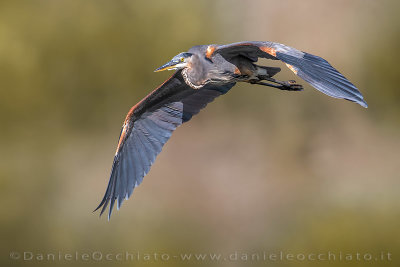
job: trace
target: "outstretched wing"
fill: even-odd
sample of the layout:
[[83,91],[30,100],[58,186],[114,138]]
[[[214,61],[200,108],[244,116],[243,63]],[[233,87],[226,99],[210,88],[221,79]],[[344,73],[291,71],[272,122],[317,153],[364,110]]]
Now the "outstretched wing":
[[142,182],[143,178],[149,171],[156,157],[161,151],[163,146],[168,140],[175,129],[183,123],[189,120],[203,108],[217,97],[229,91],[234,86],[234,82],[223,86],[207,85],[199,89],[191,89],[184,81],[180,71],[179,70],[158,88],[152,92],[131,109],[127,115],[123,125],[112,167],[109,182],[104,196],[100,204],[96,209],[102,208],[100,215],[104,212],[110,203],[108,218],[110,218],[116,200],[117,208],[119,209],[124,199],[128,199],[132,193],[134,188]]
[[362,95],[356,87],[324,59],[314,55],[300,51],[296,49],[282,44],[270,42],[240,42],[231,44],[218,46],[209,46],[207,57],[212,57],[213,54],[219,53],[228,61],[238,55],[246,56],[251,60],[255,62],[259,57],[282,61],[296,74],[311,85],[320,91],[334,98],[341,98],[355,102],[366,108],[367,104],[364,100]]

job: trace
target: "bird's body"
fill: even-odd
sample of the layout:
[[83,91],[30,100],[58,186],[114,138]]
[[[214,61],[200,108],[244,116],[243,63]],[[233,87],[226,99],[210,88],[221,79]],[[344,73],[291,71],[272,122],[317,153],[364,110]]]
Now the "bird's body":
[[[217,47],[217,45],[201,45],[190,48],[188,52],[192,54],[190,63],[188,68],[183,69],[182,73],[186,83],[194,89],[198,89],[208,83],[217,84],[223,84],[237,82],[247,81],[252,78],[257,80],[257,74],[262,74],[267,75],[266,69],[255,65],[253,61],[247,57],[240,55],[235,56],[228,61],[220,54],[216,54],[212,56],[208,54],[212,47]],[[276,67],[271,69],[277,69]]]
[[124,199],[128,199],[134,188],[142,182],[143,178],[148,172],[156,157],[175,129],[183,123],[188,121],[203,108],[217,97],[226,93],[238,82],[245,82],[267,86],[290,91],[302,91],[302,86],[292,81],[285,82],[276,80],[272,77],[279,72],[280,68],[255,65],[259,57],[284,61],[290,70],[321,92],[333,97],[346,99],[367,107],[366,103],[358,89],[324,59],[281,44],[269,42],[243,42],[225,45],[208,45],[194,46],[186,52],[178,54],[169,62],[155,71],[160,71],[168,69],[173,69],[177,70],[169,79],[134,106],[129,111],[124,122],[117,147],[106,193],[97,209],[102,207],[101,215],[110,202],[109,218],[116,200],[118,209]]

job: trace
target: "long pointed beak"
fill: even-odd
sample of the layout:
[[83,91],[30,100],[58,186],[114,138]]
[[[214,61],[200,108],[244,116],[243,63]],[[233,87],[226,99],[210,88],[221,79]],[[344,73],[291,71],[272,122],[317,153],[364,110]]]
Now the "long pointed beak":
[[159,72],[161,71],[174,69],[175,65],[179,64],[178,63],[174,61],[169,61],[169,62],[163,65],[155,70],[153,71],[155,72]]

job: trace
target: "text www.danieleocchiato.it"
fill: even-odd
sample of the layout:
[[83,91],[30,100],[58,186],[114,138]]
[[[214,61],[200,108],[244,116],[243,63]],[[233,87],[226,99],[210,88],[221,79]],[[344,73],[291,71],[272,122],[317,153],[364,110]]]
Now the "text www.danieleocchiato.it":
[[160,262],[175,261],[198,262],[211,261],[216,262],[221,261],[244,262],[284,262],[295,261],[302,262],[306,261],[313,262],[335,262],[339,261],[344,262],[391,262],[393,254],[387,251],[371,252],[353,252],[337,251],[296,253],[292,253],[283,251],[271,252],[245,252],[235,251],[231,253],[175,253],[177,254],[158,252],[146,252],[130,251],[116,252],[94,251],[86,251],[62,252],[64,251],[50,252],[32,251],[23,251],[19,252],[15,251],[10,252],[10,259],[15,260],[31,262],[50,262],[95,261],[113,261]]

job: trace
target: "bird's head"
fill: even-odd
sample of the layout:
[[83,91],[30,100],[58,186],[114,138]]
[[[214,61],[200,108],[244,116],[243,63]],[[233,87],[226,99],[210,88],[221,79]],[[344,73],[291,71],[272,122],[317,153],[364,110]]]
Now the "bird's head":
[[182,52],[184,53],[181,53],[172,58],[172,60],[158,68],[154,71],[157,72],[167,70],[175,70],[182,69],[188,66],[189,63],[193,54],[186,52]]

